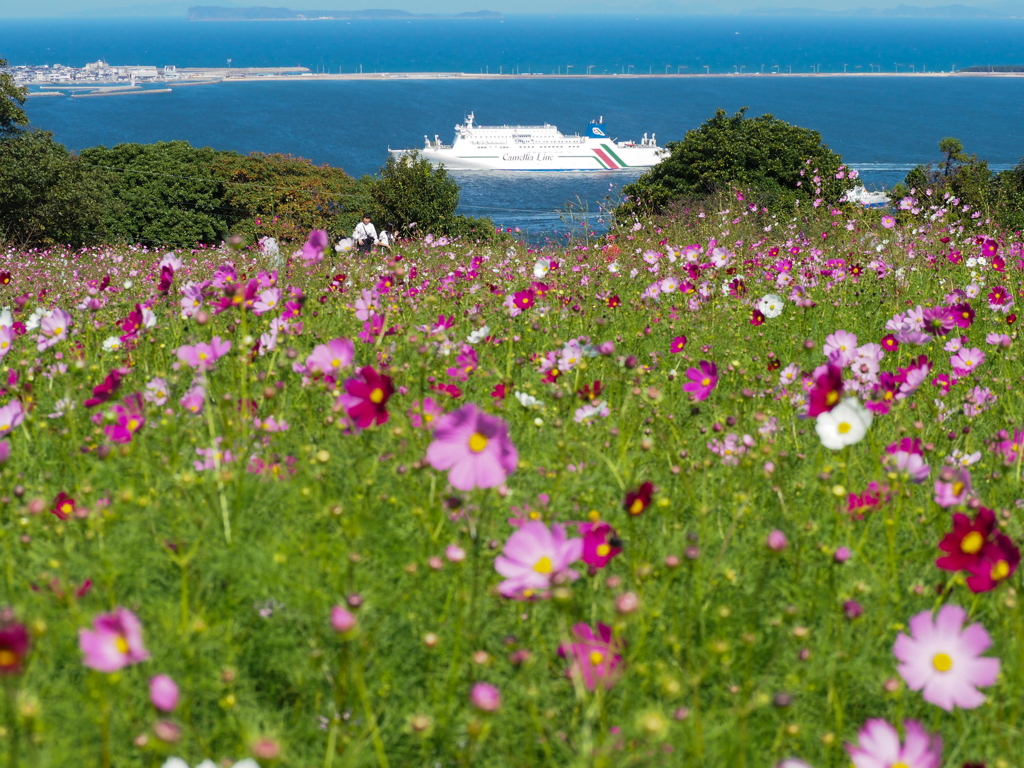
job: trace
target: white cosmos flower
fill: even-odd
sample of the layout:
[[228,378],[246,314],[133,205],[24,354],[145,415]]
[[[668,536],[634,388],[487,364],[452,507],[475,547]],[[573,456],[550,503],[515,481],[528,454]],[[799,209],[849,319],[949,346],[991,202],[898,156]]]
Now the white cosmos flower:
[[53,313],[52,310],[47,310],[41,307],[37,307],[31,314],[25,323],[27,331],[33,331],[39,328],[40,323],[43,318],[51,317]]
[[857,398],[848,398],[840,403],[831,411],[819,414],[816,419],[816,429],[823,446],[831,450],[838,450],[857,443],[864,437],[873,420],[872,413],[862,406]]
[[608,271],[612,274],[616,274],[619,270],[619,266],[617,262],[612,262],[608,267]]
[[7,327],[13,327],[13,317],[9,307],[3,307],[0,311],[0,326]]
[[335,246],[335,251],[339,253],[352,251],[353,246],[353,242],[351,238],[341,238]]
[[116,351],[120,349],[122,345],[121,339],[116,336],[111,336],[104,341],[102,346],[105,351]]
[[129,279],[126,279],[123,284],[124,288],[127,290],[132,288],[133,286],[133,281]]
[[[177,757],[171,757],[163,764],[162,768],[189,768],[188,763]],[[241,761],[234,763],[234,768],[260,768],[257,762],[250,757]],[[217,768],[217,764],[208,759],[196,766],[196,768]]]
[[544,403],[533,396],[525,392],[520,391],[516,391],[515,396],[524,408],[542,408]]
[[758,305],[759,310],[764,314],[766,318],[774,318],[779,316],[783,310],[784,302],[782,298],[774,294],[768,294],[761,299]]
[[466,341],[471,344],[476,344],[486,339],[490,332],[489,326],[485,325],[469,334]]
[[533,269],[534,278],[539,280],[545,277],[550,270],[550,259],[546,258],[539,258],[535,263]]

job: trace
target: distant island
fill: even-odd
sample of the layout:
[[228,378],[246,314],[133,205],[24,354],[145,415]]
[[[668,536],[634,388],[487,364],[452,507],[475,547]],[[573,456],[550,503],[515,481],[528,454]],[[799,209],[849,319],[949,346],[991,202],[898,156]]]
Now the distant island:
[[188,21],[227,21],[310,20],[371,20],[376,19],[399,20],[430,19],[502,19],[503,13],[490,11],[465,12],[456,14],[416,14],[401,10],[387,9],[375,9],[344,11],[313,10],[295,11],[285,8],[263,7],[236,7],[198,6],[188,8],[187,15]]
[[900,4],[891,8],[862,8],[836,11],[805,7],[783,7],[751,8],[745,9],[742,13],[755,15],[812,16],[864,16],[887,17],[936,18],[1024,18],[1024,2],[1020,0],[1005,0],[990,6],[967,6],[961,4],[925,7]]

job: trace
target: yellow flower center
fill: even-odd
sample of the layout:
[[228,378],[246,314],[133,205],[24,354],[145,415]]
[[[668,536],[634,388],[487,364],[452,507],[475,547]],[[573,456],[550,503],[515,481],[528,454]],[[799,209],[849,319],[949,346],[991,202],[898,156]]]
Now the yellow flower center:
[[952,666],[952,660],[950,656],[944,653],[938,653],[933,658],[932,663],[935,670],[942,673],[948,672]]
[[552,569],[552,564],[550,559],[546,556],[544,556],[537,561],[533,567],[534,571],[538,573],[545,574],[551,573]]
[[953,495],[958,496],[963,492],[964,487],[964,483],[960,482],[956,482],[952,487]]
[[69,502],[65,502],[61,505],[60,509],[63,514],[69,514],[74,511],[73,504]]
[[487,437],[475,431],[469,439],[469,447],[472,452],[479,453],[485,449],[489,442]]
[[636,498],[628,510],[631,515],[637,515],[641,513],[644,509],[644,503],[642,499]]
[[54,330],[54,335],[56,336],[61,334],[63,330],[64,329],[60,327],[56,327]]
[[340,359],[336,358],[332,360],[332,367],[336,368],[340,367],[341,363]]
[[964,319],[969,319],[969,313],[965,312],[961,314]]
[[116,646],[119,652],[123,654],[127,654],[129,650],[128,644],[126,640],[123,636],[118,636],[116,643]]
[[1008,577],[1010,573],[1010,569],[1008,563],[1004,560],[1000,560],[992,566],[990,574],[991,578],[995,581],[1000,581]]
[[369,398],[370,401],[375,404],[379,404],[384,400],[384,394],[381,388],[376,388],[371,391]]
[[424,414],[423,418],[426,423],[431,423],[434,419],[433,415],[429,413],[425,413],[427,414]]
[[127,427],[132,432],[139,428],[139,423],[137,419],[132,419],[128,421]]
[[890,767],[893,768],[910,768],[907,764],[901,761],[896,763],[895,763]]
[[886,391],[884,397],[885,400],[891,400],[895,397],[892,391]]
[[840,434],[847,434],[851,429],[851,425],[847,422],[842,422],[838,425],[837,429]]
[[837,391],[832,391],[827,394],[826,399],[826,403],[829,405],[833,405],[839,400],[839,395]]
[[984,543],[984,538],[978,531],[972,531],[964,536],[961,542],[961,549],[964,554],[975,554],[981,550]]
[[203,361],[207,359],[207,354],[202,352],[198,352],[198,358]]
[[605,557],[609,554],[610,550],[610,546],[607,544],[602,544],[598,546],[596,551],[599,557]]
[[965,363],[966,366],[969,367],[973,364],[971,360],[966,360]]
[[17,656],[13,651],[6,649],[2,649],[0,652],[0,668],[9,668],[14,666],[17,662]]
[[602,664],[604,660],[604,656],[598,651],[593,651],[590,656],[590,661],[593,666],[598,666]]
[[706,377],[701,382],[702,386],[706,386],[705,387],[710,385],[710,378]]
[[4,425],[0,425],[0,431],[4,431],[4,432],[10,429],[10,424],[2,424]]

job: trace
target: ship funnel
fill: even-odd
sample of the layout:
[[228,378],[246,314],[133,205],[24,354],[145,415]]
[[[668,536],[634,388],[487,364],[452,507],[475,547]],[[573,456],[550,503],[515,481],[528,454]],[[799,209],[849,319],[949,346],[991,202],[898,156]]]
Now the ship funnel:
[[604,139],[608,139],[603,129],[603,121],[591,122],[588,127],[586,135],[587,138]]

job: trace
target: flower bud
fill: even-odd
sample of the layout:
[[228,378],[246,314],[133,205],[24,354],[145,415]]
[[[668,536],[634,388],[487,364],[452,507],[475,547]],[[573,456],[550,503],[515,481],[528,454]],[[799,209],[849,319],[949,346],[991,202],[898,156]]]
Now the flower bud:
[[471,691],[471,704],[477,709],[483,712],[491,713],[495,712],[500,708],[501,702],[500,693],[496,687],[487,683],[480,682],[475,684]]
[[346,633],[355,628],[358,622],[357,618],[350,612],[342,606],[335,606],[332,611],[331,618],[331,622],[332,626],[337,633],[342,634]]
[[767,547],[773,551],[778,552],[783,551],[787,546],[788,542],[784,533],[776,529],[770,533],[767,539]]

